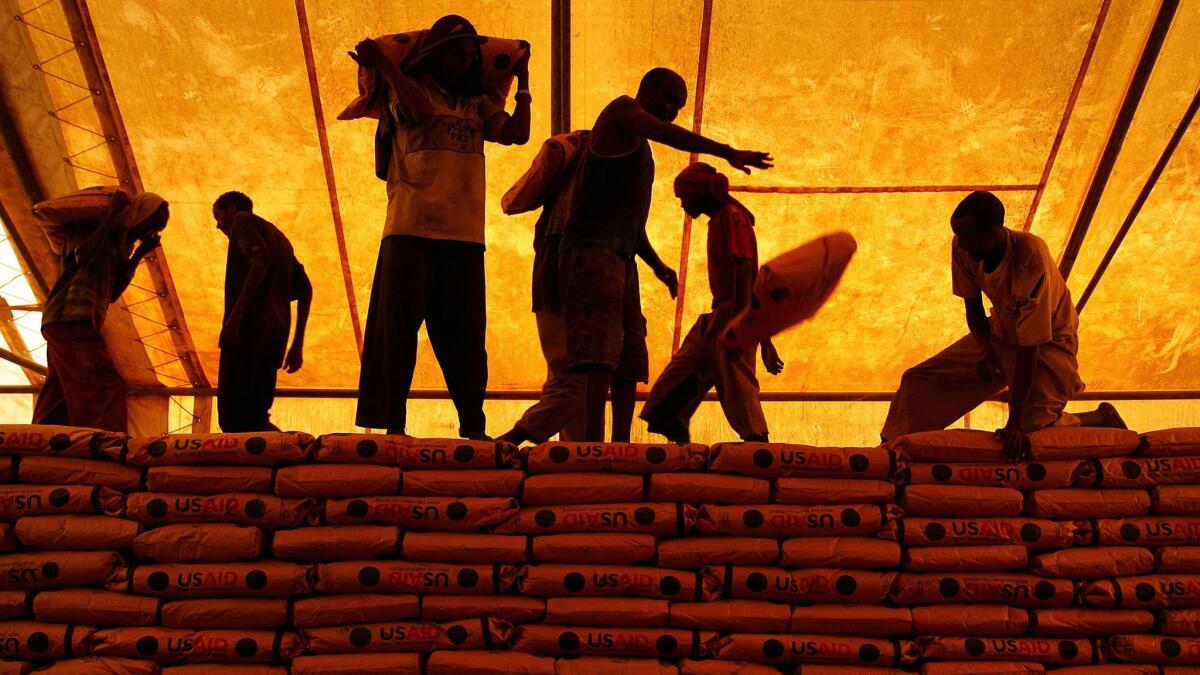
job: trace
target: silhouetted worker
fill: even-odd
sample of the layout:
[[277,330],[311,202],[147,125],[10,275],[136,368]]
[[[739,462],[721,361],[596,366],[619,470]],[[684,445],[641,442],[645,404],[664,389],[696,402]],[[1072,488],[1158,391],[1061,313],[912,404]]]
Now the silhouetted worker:
[[[269,419],[274,397],[278,371],[282,366],[289,373],[296,373],[303,365],[303,347],[313,294],[312,286],[303,266],[296,258],[290,241],[276,226],[253,213],[253,202],[242,192],[230,191],[218,197],[212,208],[218,229],[229,238],[226,266],[223,324],[219,342],[218,418],[222,431],[229,433],[279,430]],[[296,327],[290,350],[287,346],[291,323],[291,304],[297,302]]]
[[535,225],[532,300],[541,349],[547,364],[547,375],[538,401],[527,409],[511,430],[499,438],[518,445],[528,441],[541,444],[557,434],[562,441],[579,441],[585,439],[584,395],[585,381],[583,375],[571,371],[567,353],[566,332],[562,311],[559,283],[559,245],[570,207],[570,173],[560,187],[546,201]]
[[127,429],[126,387],[113,362],[100,331],[110,304],[116,302],[130,283],[141,260],[159,246],[161,233],[170,217],[167,202],[156,194],[146,192],[130,197],[123,191],[113,193],[107,214],[99,221],[83,221],[70,226],[59,260],[59,274],[43,306],[42,332],[47,344],[47,374],[33,412],[33,423],[79,426],[125,433]]
[[[729,322],[750,304],[758,263],[754,215],[728,193],[728,179],[707,163],[698,162],[686,167],[675,179],[673,191],[690,217],[709,216],[707,244],[709,286],[713,297],[712,312],[700,315],[669,363],[656,380],[640,415],[648,424],[648,431],[666,436],[673,443],[682,444],[690,441],[690,420],[710,389],[715,386],[720,403],[730,425],[743,441],[768,441],[768,428],[759,398],[759,384],[755,375],[755,351],[730,352],[722,343],[721,338]],[[761,343],[763,364],[772,375],[781,373],[784,365],[770,339]]]
[[[1063,412],[1066,403],[1085,388],[1077,372],[1078,316],[1064,280],[1045,242],[1035,235],[1004,228],[1004,208],[999,198],[988,192],[973,192],[961,201],[951,216],[953,293],[964,300],[970,334],[904,374],[880,436],[886,441],[908,433],[942,429],[1006,387],[1010,388],[1008,423],[996,433],[1010,456],[1020,456],[1029,448],[1026,433],[1052,426],[1126,427],[1114,407],[1106,402],[1093,412],[1074,414]],[[985,294],[993,307],[990,322],[982,301]]]
[[654,68],[643,77],[636,98],[621,95],[600,112],[575,170],[571,210],[560,244],[560,280],[570,368],[586,374],[586,440],[603,441],[605,424],[604,407],[611,388],[613,420],[612,441],[629,441],[637,382],[648,382],[649,372],[645,320],[641,313],[636,257],[641,257],[675,297],[677,286],[676,272],[663,263],[647,239],[646,230],[655,166],[648,140],[660,142],[680,150],[717,156],[749,174],[749,167],[770,168],[768,153],[737,150],[671,124],[688,98],[686,84],[679,75],[665,68]]
[[467,438],[486,438],[483,404],[487,381],[484,219],[485,180],[484,141],[523,145],[529,137],[530,105],[527,58],[515,67],[518,83],[515,112],[511,115],[482,95],[480,38],[468,20],[451,14],[436,21],[404,73],[387,59],[373,39],[358,43],[356,60],[379,71],[390,88],[386,114],[394,126],[387,179],[388,211],[372,288],[361,365],[357,425],[385,430],[390,434],[405,433],[407,403],[416,361],[418,331],[423,321],[459,417],[460,435]]

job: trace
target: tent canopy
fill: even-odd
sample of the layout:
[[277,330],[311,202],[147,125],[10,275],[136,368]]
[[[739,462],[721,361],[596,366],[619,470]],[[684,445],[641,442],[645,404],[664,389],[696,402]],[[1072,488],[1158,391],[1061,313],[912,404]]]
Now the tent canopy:
[[[551,132],[552,73],[565,69],[554,90],[569,93],[570,128],[588,127],[609,99],[629,92],[649,67],[670,66],[689,82],[689,102],[677,121],[736,147],[772,151],[776,168],[749,176],[730,175],[740,198],[756,215],[761,258],[765,260],[821,233],[845,228],[859,240],[859,251],[834,298],[815,319],[776,340],[787,367],[782,377],[761,376],[763,389],[779,397],[823,391],[846,397],[894,389],[903,370],[965,333],[962,305],[950,293],[948,213],[970,189],[993,189],[1006,204],[1008,225],[1042,236],[1056,254],[1065,250],[1160,10],[1157,0],[962,1],[934,0],[843,1],[597,0],[367,2],[362,0],[122,0],[2,0],[6,16],[21,17],[3,28],[3,93],[11,130],[28,162],[15,170],[45,196],[122,177],[120,140],[142,185],[172,202],[172,220],[164,238],[165,282],[146,269],[125,299],[118,358],[148,386],[190,386],[215,382],[226,243],[210,216],[211,201],[222,191],[240,189],[289,236],[316,289],[303,371],[279,379],[284,388],[349,389],[357,385],[359,347],[387,199],[373,173],[373,121],[337,122],[336,113],[355,95],[355,68],[345,53],[362,37],[428,26],[443,13],[462,13],[483,33],[532,42],[533,133],[528,146],[488,146],[488,308],[489,388],[501,393],[538,390],[545,372],[528,304],[534,215],[504,216],[498,201]],[[1188,226],[1200,219],[1200,134],[1186,133],[1083,313],[1080,360],[1083,378],[1092,391],[1200,390],[1200,311],[1194,301],[1200,242]],[[1105,252],[1200,85],[1200,2],[1183,2],[1172,19],[1068,282],[1076,299],[1096,273]],[[678,303],[646,272],[642,282],[653,373],[663,368],[678,337],[708,305],[704,222],[688,223],[669,187],[688,155],[656,144],[657,177],[648,231],[660,254],[687,275]],[[315,431],[351,429],[353,402],[347,398],[278,404],[288,425]],[[38,240],[26,235],[0,262],[18,271],[2,293],[11,306],[37,303]],[[837,432],[838,421],[813,422],[819,411],[774,404],[767,411],[779,438]],[[4,344],[44,362],[35,312],[19,310]],[[856,441],[882,420],[881,404],[847,404],[843,434]],[[159,426],[185,426],[204,403],[182,393],[153,417]],[[423,339],[414,388],[445,389],[431,349]],[[3,194],[6,230],[18,234],[22,190],[10,179]],[[417,433],[437,428],[450,403],[420,402]],[[89,81],[88,62],[99,60],[110,111]],[[491,409],[493,431],[510,422],[521,402]],[[114,111],[125,136],[114,143],[97,134]],[[8,383],[28,383],[37,374],[0,364]],[[1197,414],[1194,403],[1176,403],[1161,421]],[[70,43],[85,34],[99,59]]]

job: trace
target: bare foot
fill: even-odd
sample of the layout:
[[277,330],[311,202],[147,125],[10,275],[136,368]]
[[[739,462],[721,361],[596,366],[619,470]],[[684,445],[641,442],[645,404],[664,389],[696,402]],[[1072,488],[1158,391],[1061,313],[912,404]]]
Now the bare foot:
[[1103,402],[1098,406],[1097,411],[1103,414],[1107,428],[1128,429],[1127,425],[1114,406],[1108,402]]

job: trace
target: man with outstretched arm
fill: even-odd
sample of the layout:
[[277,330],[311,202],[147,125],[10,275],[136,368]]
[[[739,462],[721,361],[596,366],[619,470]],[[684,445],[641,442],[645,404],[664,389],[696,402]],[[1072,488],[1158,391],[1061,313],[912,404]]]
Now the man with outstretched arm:
[[643,76],[636,97],[620,96],[607,105],[598,116],[573,176],[571,209],[560,244],[560,284],[569,359],[572,370],[585,374],[585,440],[603,441],[605,424],[604,405],[612,391],[613,442],[629,441],[637,382],[648,382],[649,372],[645,320],[641,312],[636,257],[642,258],[675,297],[678,283],[675,272],[661,260],[645,234],[655,168],[648,141],[655,141],[686,152],[702,153],[723,158],[736,168],[749,173],[751,167],[769,169],[771,158],[767,153],[735,149],[671,124],[687,100],[687,86],[677,73],[658,67]]
[[[1126,427],[1113,405],[1104,402],[1094,411],[1076,414],[1063,412],[1067,402],[1085,389],[1078,372],[1078,317],[1065,281],[1044,241],[1035,235],[1004,228],[1004,205],[990,192],[974,192],[962,200],[951,216],[953,293],[965,301],[966,319],[970,334],[904,374],[880,436],[886,441],[913,432],[942,429],[1005,388],[1009,389],[1009,417],[1004,427],[996,432],[1010,457],[1019,457],[1029,449],[1028,432],[1052,426]],[[983,306],[984,295],[993,306],[990,321]]]

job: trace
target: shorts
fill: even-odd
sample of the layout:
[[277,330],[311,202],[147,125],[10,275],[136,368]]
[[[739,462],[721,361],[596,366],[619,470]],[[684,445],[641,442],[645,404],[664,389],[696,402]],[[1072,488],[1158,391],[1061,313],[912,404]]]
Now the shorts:
[[580,246],[561,251],[559,263],[562,307],[566,332],[568,361],[572,370],[577,371],[592,366],[601,366],[611,369],[615,378],[648,383],[649,370],[646,340],[646,322],[640,308],[640,290],[636,263],[603,246]]

